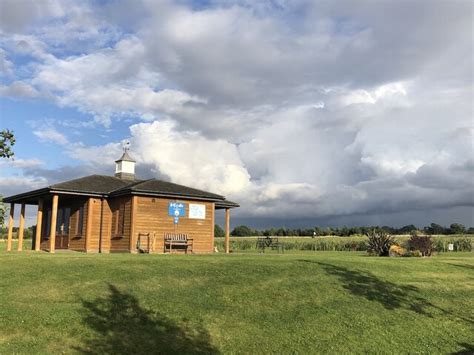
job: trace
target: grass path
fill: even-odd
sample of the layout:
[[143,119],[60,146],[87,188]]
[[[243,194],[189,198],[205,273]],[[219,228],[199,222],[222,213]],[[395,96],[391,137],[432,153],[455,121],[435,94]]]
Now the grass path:
[[455,353],[474,348],[474,253],[443,254],[432,258],[374,258],[355,252],[319,252],[277,255],[209,255],[197,256],[58,253],[54,255],[30,252],[8,254],[0,250],[0,353],[138,353],[345,353],[349,352],[364,353]]

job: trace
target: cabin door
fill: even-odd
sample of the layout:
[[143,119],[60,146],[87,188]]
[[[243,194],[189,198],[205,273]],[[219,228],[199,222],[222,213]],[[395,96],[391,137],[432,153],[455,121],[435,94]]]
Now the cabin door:
[[69,245],[69,228],[70,216],[71,212],[70,208],[59,208],[57,218],[56,232],[55,249],[68,249]]

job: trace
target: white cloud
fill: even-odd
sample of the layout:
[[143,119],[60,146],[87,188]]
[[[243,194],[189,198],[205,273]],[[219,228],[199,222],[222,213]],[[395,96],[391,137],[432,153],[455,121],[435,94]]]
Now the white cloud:
[[[5,49],[3,58],[14,58],[10,54],[30,55],[33,59],[26,65],[6,64],[10,82],[0,89],[5,95],[50,98],[59,106],[72,107],[91,116],[92,120],[114,129],[117,120],[130,119],[132,150],[140,164],[159,176],[165,176],[176,182],[225,194],[243,204],[238,214],[263,218],[311,217],[401,211],[412,209],[472,205],[472,125],[472,40],[468,35],[473,24],[469,3],[434,1],[429,4],[423,1],[404,3],[361,1],[356,4],[318,1],[280,2],[278,7],[250,2],[214,2],[202,9],[193,9],[180,2],[118,2],[114,6],[74,3],[67,12],[45,10],[45,16],[30,15],[25,24],[38,23],[33,30],[6,36],[0,40]],[[95,147],[72,142],[65,151],[73,158],[101,168],[110,164],[121,154],[120,142],[108,142]],[[69,141],[59,130],[49,127],[34,130],[39,139],[65,145]],[[89,122],[76,128],[95,126]],[[42,21],[53,16],[55,21]]]
[[41,188],[47,186],[47,179],[40,177],[16,176],[0,176],[0,195],[5,196],[10,196],[19,193],[33,190]]
[[241,160],[236,146],[221,139],[215,140],[206,139],[195,132],[180,132],[176,130],[175,124],[170,121],[136,124],[131,127],[133,152],[140,162],[154,165],[161,173],[171,177],[173,182],[190,185],[203,189],[212,190],[217,193],[230,194],[245,190],[250,184],[250,177]]
[[380,100],[386,100],[390,99],[392,102],[397,99],[397,104],[400,104],[402,99],[407,96],[406,85],[408,84],[402,83],[389,83],[378,87],[371,91],[359,89],[360,90],[355,90],[346,95],[342,96],[341,100],[344,105],[357,104],[374,104]]
[[55,128],[51,127],[46,127],[48,128],[41,129],[34,131],[33,130],[33,134],[39,138],[41,142],[49,142],[60,145],[65,145],[69,143],[69,142],[65,135],[57,131]]
[[3,166],[17,168],[22,169],[29,168],[33,168],[45,165],[45,162],[39,159],[15,159],[17,158],[10,160],[4,160],[0,161],[0,166],[3,165]]
[[68,155],[77,160],[87,164],[108,165],[112,164],[116,160],[121,156],[122,150],[120,143],[109,143],[102,146],[86,146],[81,143],[75,143],[70,145],[67,150]]
[[6,53],[1,47],[0,50],[0,76],[8,77],[12,77],[13,75],[13,69],[14,65],[11,61],[7,59]]
[[0,2],[0,11],[1,15],[0,30],[6,32],[17,32],[26,30],[26,29],[37,21],[47,19],[45,18],[58,17],[64,15],[66,9],[63,6],[62,2],[57,0],[42,0],[41,2],[31,1],[4,0]]
[[28,84],[20,81],[16,81],[7,86],[5,85],[0,85],[0,96],[10,97],[17,98],[37,98],[40,94],[35,88]]

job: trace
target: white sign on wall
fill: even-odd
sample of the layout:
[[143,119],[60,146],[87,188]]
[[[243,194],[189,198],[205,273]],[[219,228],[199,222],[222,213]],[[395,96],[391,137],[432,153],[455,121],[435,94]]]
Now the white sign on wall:
[[202,204],[189,204],[189,218],[194,219],[205,219],[205,214],[206,210],[205,208],[206,206]]

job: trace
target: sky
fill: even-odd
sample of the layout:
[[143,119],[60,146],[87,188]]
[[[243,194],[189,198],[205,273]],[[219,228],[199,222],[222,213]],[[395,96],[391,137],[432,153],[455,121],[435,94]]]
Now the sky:
[[[0,128],[13,130],[17,139],[14,160],[0,162],[0,195],[7,196],[90,174],[114,174],[114,161],[120,156],[124,142],[129,141],[139,178],[157,178],[222,194],[242,206],[232,211],[232,225],[245,224],[260,228],[274,226],[298,227],[356,225],[424,226],[430,223],[474,225],[473,78],[473,2],[466,0],[398,1],[242,0],[176,1],[124,0],[76,1],[64,0],[0,0]],[[32,224],[35,216],[27,211],[27,221]]]

